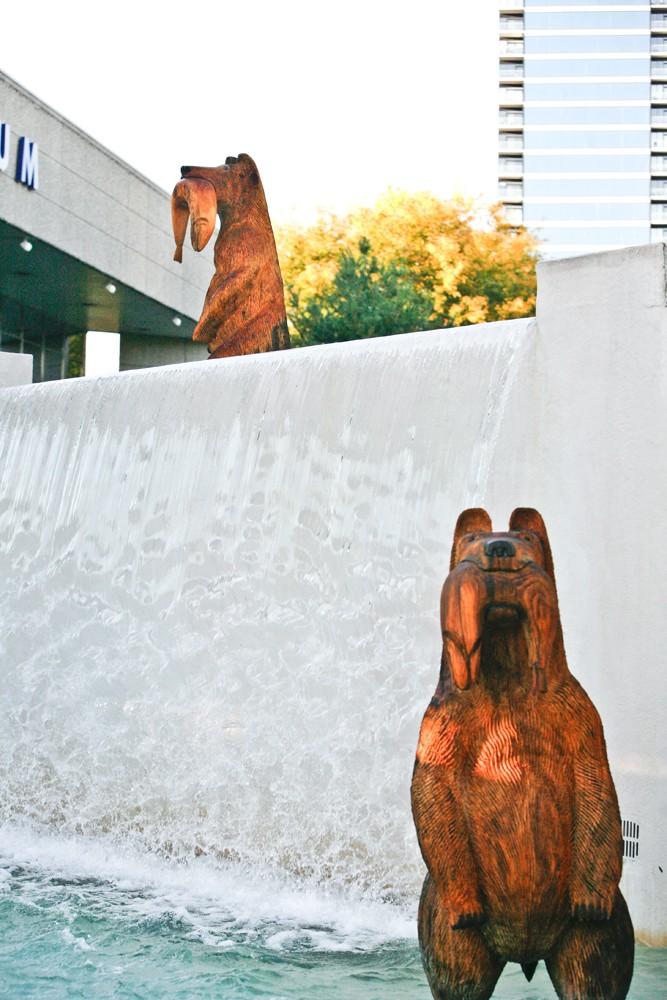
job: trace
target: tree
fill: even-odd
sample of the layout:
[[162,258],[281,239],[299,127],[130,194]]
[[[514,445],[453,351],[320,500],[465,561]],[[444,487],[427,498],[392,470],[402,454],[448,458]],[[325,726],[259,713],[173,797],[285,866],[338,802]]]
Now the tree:
[[333,281],[321,291],[317,291],[300,304],[298,293],[293,290],[287,299],[298,322],[298,333],[305,343],[337,342],[426,329],[431,325],[432,302],[430,296],[416,285],[412,272],[401,261],[391,261],[382,265],[371,252],[371,245],[367,239],[361,238],[355,253],[342,249],[338,256]]
[[500,205],[482,212],[473,200],[457,198],[445,203],[431,195],[390,191],[372,208],[361,208],[345,217],[328,216],[307,229],[288,227],[278,231],[278,245],[292,329],[302,343],[330,342],[527,316],[534,313],[536,242],[523,228],[514,229],[505,222]]

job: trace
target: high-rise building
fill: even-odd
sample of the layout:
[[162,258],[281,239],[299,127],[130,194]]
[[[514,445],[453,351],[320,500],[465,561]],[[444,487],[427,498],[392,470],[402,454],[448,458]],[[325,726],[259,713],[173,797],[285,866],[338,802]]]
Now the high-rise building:
[[499,194],[511,222],[524,224],[539,237],[543,256],[554,258],[667,239],[667,3],[647,3],[640,0],[610,0],[596,4],[578,0],[500,0]]

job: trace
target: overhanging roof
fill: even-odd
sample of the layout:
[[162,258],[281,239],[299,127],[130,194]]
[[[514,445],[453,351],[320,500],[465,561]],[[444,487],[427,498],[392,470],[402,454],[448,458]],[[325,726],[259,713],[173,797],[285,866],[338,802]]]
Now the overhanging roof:
[[[34,235],[0,220],[0,331],[37,343],[43,334],[71,334],[94,330],[110,331],[125,334],[174,337],[180,339],[190,339],[195,325],[194,320],[120,282],[114,275],[105,274],[59,249],[38,239]],[[20,245],[27,237],[33,248],[27,253]],[[110,283],[116,287],[115,294],[111,294],[105,286]],[[182,324],[177,327],[173,322],[174,317],[180,318]]]

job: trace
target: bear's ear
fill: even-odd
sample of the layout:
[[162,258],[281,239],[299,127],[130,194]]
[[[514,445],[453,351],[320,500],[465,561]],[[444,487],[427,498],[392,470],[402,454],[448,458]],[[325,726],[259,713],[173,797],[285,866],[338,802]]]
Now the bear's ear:
[[489,515],[483,508],[471,508],[463,511],[458,517],[455,529],[452,546],[450,562],[450,572],[455,567],[457,560],[457,549],[459,541],[463,535],[473,532],[492,532],[492,523]]
[[551,550],[546,528],[542,516],[535,508],[516,508],[510,518],[509,525],[510,531],[530,531],[536,534],[540,539],[544,555],[545,569],[555,583],[555,577],[553,561]]

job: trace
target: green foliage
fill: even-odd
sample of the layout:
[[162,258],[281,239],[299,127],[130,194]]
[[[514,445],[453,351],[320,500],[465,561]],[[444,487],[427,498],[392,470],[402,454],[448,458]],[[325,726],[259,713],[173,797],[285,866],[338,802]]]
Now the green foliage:
[[85,339],[85,334],[76,334],[68,337],[66,343],[66,378],[82,377],[84,373]]
[[302,340],[307,343],[330,343],[426,329],[431,325],[432,302],[428,295],[417,287],[412,273],[401,261],[391,261],[383,266],[371,252],[371,245],[367,239],[361,238],[356,253],[345,250],[340,251],[332,283],[306,298],[302,307],[297,291],[292,290],[290,298],[291,314]]
[[411,194],[390,191],[372,208],[362,208],[345,217],[330,216],[305,229],[286,228],[278,232],[278,247],[286,290],[291,331],[297,343],[321,343],[468,324],[531,315],[535,310],[536,241],[524,230],[511,228],[505,221],[499,205],[482,212],[473,201],[457,198],[445,203],[428,194]]

